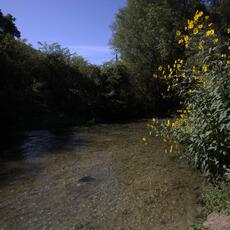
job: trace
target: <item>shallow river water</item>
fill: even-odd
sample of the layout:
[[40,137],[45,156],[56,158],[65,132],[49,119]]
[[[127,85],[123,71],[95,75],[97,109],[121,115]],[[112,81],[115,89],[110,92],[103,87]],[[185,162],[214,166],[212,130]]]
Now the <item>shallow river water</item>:
[[8,155],[0,163],[0,229],[8,230],[15,229],[25,230],[30,229],[85,229],[110,229],[130,229],[157,230],[184,229],[197,220],[201,214],[201,206],[200,202],[201,194],[204,185],[204,181],[199,174],[191,171],[185,163],[173,160],[164,153],[165,144],[160,140],[154,137],[149,145],[145,146],[141,140],[146,131],[146,122],[137,122],[136,123],[107,125],[99,125],[54,131],[44,130],[27,132],[12,143],[9,142],[8,147],[2,150],[2,155]]

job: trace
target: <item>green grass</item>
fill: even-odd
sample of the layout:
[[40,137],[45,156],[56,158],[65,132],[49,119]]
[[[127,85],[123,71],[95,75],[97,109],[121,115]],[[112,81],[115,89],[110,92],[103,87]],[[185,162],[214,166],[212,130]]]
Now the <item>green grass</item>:
[[216,185],[203,195],[204,202],[208,212],[221,212],[225,214],[230,215],[230,183],[223,183],[223,182]]
[[[203,199],[206,210],[207,208],[208,213],[217,212],[222,213],[228,215],[230,215],[230,183],[222,182],[210,187],[211,188],[203,194]],[[189,227],[187,230],[204,230],[207,229],[203,227],[203,224],[197,224]]]
[[197,224],[199,225],[194,225],[190,226],[187,230],[206,230],[206,228],[204,228],[202,224]]

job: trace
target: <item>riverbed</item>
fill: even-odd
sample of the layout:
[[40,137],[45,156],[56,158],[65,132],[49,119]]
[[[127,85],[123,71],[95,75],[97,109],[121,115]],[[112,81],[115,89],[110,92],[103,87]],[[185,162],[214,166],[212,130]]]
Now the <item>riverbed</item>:
[[194,223],[202,216],[201,195],[205,185],[204,180],[199,173],[192,171],[184,162],[164,153],[165,143],[158,138],[153,137],[148,145],[143,144],[142,137],[146,135],[146,121],[125,124],[105,124],[54,130],[39,130],[29,131],[19,135],[2,150],[3,158],[0,163],[0,229],[8,230],[15,229],[25,230],[30,229],[85,229],[110,229],[126,229],[161,230],[186,229],[190,224]]

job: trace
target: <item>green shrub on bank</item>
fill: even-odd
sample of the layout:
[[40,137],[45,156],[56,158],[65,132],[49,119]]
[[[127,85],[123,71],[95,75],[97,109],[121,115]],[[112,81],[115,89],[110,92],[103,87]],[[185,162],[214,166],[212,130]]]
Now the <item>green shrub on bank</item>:
[[230,183],[220,183],[212,188],[206,193],[203,195],[203,199],[206,207],[209,213],[214,212],[222,212],[225,214],[230,215]]
[[230,99],[229,44],[229,39],[220,39],[217,35],[212,23],[209,20],[208,16],[203,17],[203,12],[197,11],[193,19],[188,21],[184,32],[177,31],[178,43],[183,46],[187,51],[187,56],[186,60],[177,59],[171,67],[170,65],[165,68],[159,65],[159,71],[161,75],[166,81],[168,86],[167,90],[168,94],[177,94],[181,99],[181,107],[178,111],[178,116],[173,123],[169,120],[165,122],[160,122],[153,120],[153,123],[149,125],[151,129],[155,129],[156,134],[162,136],[169,145],[169,149],[165,151],[170,153],[179,149],[178,144],[183,146],[183,154],[189,161],[194,166],[208,175],[216,177],[225,176],[230,179]]
[[202,226],[204,225],[200,224],[197,224],[199,225],[194,225],[190,226],[187,230],[206,230],[208,229]]
[[[204,203],[205,208],[209,214],[214,212],[217,213],[221,213],[226,215],[230,215],[230,183],[222,182],[218,182],[217,184],[213,185],[203,194],[203,198],[202,199]],[[194,225],[193,225],[188,228],[187,230],[204,230],[208,229],[204,227],[203,223],[198,224]]]

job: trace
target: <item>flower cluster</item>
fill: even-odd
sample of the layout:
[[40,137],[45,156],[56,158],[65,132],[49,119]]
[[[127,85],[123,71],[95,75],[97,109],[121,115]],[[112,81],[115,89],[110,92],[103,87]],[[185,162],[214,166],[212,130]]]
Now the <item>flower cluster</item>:
[[[184,45],[186,49],[188,49],[191,43],[191,36],[195,35],[196,36],[200,36],[204,34],[207,36],[205,37],[209,37],[213,38],[213,42],[217,44],[218,40],[215,36],[215,31],[211,22],[209,22],[209,16],[207,16],[203,17],[204,13],[201,11],[197,11],[193,18],[193,19],[187,21],[187,24],[183,33],[182,32],[178,30],[176,33],[176,34],[179,38],[178,43],[180,45]],[[199,49],[203,49],[204,47],[204,40],[201,40],[198,47]]]
[[[187,49],[186,57],[177,59],[173,63],[165,66],[160,65],[154,74],[154,78],[160,78],[164,80],[166,84],[166,88],[162,95],[164,97],[176,94],[181,100],[180,107],[177,111],[177,118],[164,121],[153,119],[148,126],[150,135],[154,134],[161,137],[166,144],[165,152],[170,153],[179,151],[183,145],[183,154],[189,161],[189,162],[202,171],[215,176],[226,174],[228,169],[230,173],[230,156],[226,153],[230,151],[229,147],[230,139],[230,111],[229,107],[230,89],[230,73],[229,58],[230,50],[229,41],[218,38],[218,32],[215,31],[214,26],[209,20],[209,16],[204,16],[203,11],[197,11],[192,19],[188,20],[184,31],[175,31],[178,38],[178,44],[183,46]],[[230,28],[227,28],[227,34],[230,34]],[[147,139],[142,139],[146,143]]]

